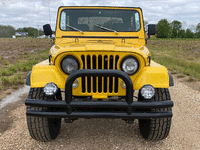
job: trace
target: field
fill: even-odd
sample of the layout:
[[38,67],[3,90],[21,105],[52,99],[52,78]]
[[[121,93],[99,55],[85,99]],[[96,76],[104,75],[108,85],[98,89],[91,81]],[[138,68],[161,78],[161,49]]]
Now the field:
[[0,100],[8,94],[9,94],[13,91],[24,85],[26,76],[27,74],[31,69],[33,65],[43,60],[48,58],[48,55],[49,49],[52,45],[52,41],[49,39],[31,39],[33,38],[27,39],[23,38],[13,39],[0,38],[0,91],[1,95],[0,96]]
[[180,40],[181,39],[175,40],[160,39],[156,40],[149,40],[147,46],[150,50],[152,54],[152,59],[161,64],[165,66],[174,74],[178,73],[179,75],[177,76],[181,77],[190,76],[189,81],[192,81],[197,79],[200,80],[200,40],[196,39],[197,40],[186,40],[188,39]]
[[[6,39],[1,38],[0,41],[0,92],[2,93],[0,96],[0,101],[4,97],[9,94],[13,91],[24,85],[27,73],[31,70],[32,66],[37,63],[48,58],[48,53],[49,49],[52,45],[52,39],[35,39],[31,38],[27,39],[23,38],[13,39]],[[172,74],[177,74],[177,77],[182,78],[186,78],[190,83],[195,82],[200,80],[200,40],[179,40],[155,39],[153,40],[149,40],[147,46],[150,50],[152,54],[152,59],[161,64],[165,66],[170,70]]]

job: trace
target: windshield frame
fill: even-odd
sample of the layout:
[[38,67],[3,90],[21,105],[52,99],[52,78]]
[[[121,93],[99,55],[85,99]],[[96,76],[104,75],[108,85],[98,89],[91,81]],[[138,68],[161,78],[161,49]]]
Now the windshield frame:
[[[66,32],[77,32],[75,31],[62,30],[61,27],[61,15],[63,11],[70,10],[119,10],[134,11],[138,13],[139,17],[140,28],[136,31],[119,31],[115,30],[118,32],[129,32],[136,33],[141,31],[142,27],[142,22],[143,22],[142,20],[143,18],[140,13],[137,9],[141,9],[140,10],[142,9],[138,7],[101,7],[103,8],[99,7],[95,8],[96,7],[87,7],[83,8],[85,7],[78,8],[68,7],[70,8],[65,7],[65,8],[61,10],[59,16],[58,14],[59,19],[59,23],[58,25],[60,30]],[[103,31],[83,31],[86,32],[90,33],[94,32],[98,32],[98,33],[102,32],[104,33],[109,31],[101,30]],[[62,8],[61,6],[59,9]],[[113,9],[110,9],[111,8]]]

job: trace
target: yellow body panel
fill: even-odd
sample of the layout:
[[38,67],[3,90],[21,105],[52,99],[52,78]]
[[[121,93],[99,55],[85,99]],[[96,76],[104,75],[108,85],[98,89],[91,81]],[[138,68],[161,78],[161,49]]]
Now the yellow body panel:
[[[154,63],[154,65],[143,67],[144,68],[141,67],[137,74],[135,74],[131,76],[130,77],[133,83],[133,90],[138,90],[143,86],[147,84],[149,84],[156,88],[168,88],[169,86],[169,78],[167,69],[165,67],[158,64],[154,62],[152,64]],[[62,72],[60,68],[58,69],[53,65],[49,65],[47,60],[34,66],[32,71],[31,78],[31,87],[44,87],[46,83],[52,82],[58,85],[59,88],[64,89],[65,89],[65,83],[68,76]],[[73,95],[80,96],[91,96],[94,98],[107,98],[107,96],[124,96],[125,94],[125,90],[121,85],[121,79],[119,79],[118,87],[120,92],[116,93],[112,92],[113,93],[97,93],[99,92],[93,93],[82,93],[81,90],[82,85],[81,82],[81,78],[78,78],[79,82],[79,86],[78,87],[73,89]]]
[[[156,88],[169,88],[169,78],[167,69],[163,66],[162,66],[152,61],[150,65],[148,56],[151,55],[149,51],[145,45],[145,38],[144,33],[142,13],[141,9],[137,8],[104,7],[61,7],[58,11],[58,16],[56,29],[56,33],[55,44],[50,50],[51,59],[50,66],[48,60],[42,62],[34,66],[32,70],[31,77],[31,87],[35,88],[38,87],[44,87],[46,83],[52,82],[56,84],[58,88],[65,89],[65,85],[68,75],[63,72],[60,66],[62,59],[66,56],[71,55],[77,58],[80,64],[79,69],[99,69],[97,64],[97,68],[90,67],[82,65],[85,63],[82,58],[82,55],[86,61],[86,56],[90,56],[91,60],[89,60],[91,63],[91,67],[93,62],[92,57],[95,56],[98,63],[98,56],[102,56],[102,61],[107,58],[108,68],[103,67],[100,69],[114,69],[121,70],[121,62],[124,57],[129,56],[133,56],[138,59],[139,63],[139,69],[136,74],[130,75],[130,77],[133,83],[133,90],[139,90],[143,85],[149,84]],[[80,9],[126,9],[130,10],[131,9],[139,11],[141,22],[141,29],[137,32],[120,32],[117,34],[114,32],[94,32],[84,31],[84,35],[80,32],[76,31],[64,31],[60,30],[59,24],[60,20],[60,14],[63,9],[69,9],[67,8]],[[90,96],[96,99],[100,98],[101,99],[106,98],[109,96],[125,96],[126,90],[121,85],[121,79],[118,79],[117,83],[113,77],[113,92],[108,91],[110,81],[107,77],[107,92],[98,92],[98,84],[96,88],[97,92],[90,91],[90,93],[87,89],[88,85],[88,77],[84,77],[85,85],[83,85],[83,77],[78,77],[79,83],[78,87],[73,88],[73,95],[78,96]],[[118,92],[114,92],[114,82],[118,87]],[[102,77],[102,91],[105,88],[103,84],[105,78]],[[113,68],[109,68],[111,59],[112,56]],[[81,91],[83,86],[87,88],[85,92]],[[90,83],[92,88],[93,82],[93,77],[91,77],[91,81]],[[125,37],[129,37],[134,36],[139,38],[122,38]],[[79,38],[68,38],[70,36],[76,36]],[[101,36],[97,38],[92,38],[97,36]],[[94,80],[99,83],[98,79]],[[117,62],[117,66],[115,66],[115,62]],[[68,36],[65,38],[62,36]],[[100,38],[102,35],[104,38]]]
[[57,68],[55,66],[51,65],[50,66],[48,60],[46,60],[34,66],[32,70],[31,77],[31,87],[44,87],[47,83],[52,82],[56,83],[59,86],[57,87],[62,87],[62,83],[65,79],[59,72]]

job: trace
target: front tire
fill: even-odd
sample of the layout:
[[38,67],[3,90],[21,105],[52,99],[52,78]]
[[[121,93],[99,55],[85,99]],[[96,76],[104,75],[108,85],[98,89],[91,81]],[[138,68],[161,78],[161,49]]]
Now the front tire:
[[[53,118],[34,117],[27,116],[27,123],[29,132],[31,137],[36,140],[45,142],[53,140],[58,136],[61,126],[61,119]],[[31,88],[29,93],[28,98],[34,99],[45,100],[47,99],[47,95],[46,97],[45,95],[42,88]],[[44,111],[48,109],[44,107],[33,107],[27,106],[27,109],[33,110],[37,110]],[[58,93],[58,97],[61,98],[60,95],[62,94]],[[58,92],[60,92],[59,90]]]
[[[170,130],[171,122],[171,116],[170,118],[152,119],[139,119],[139,128],[142,135],[146,140],[160,140],[165,139],[168,135]],[[170,100],[170,95],[168,89],[162,89],[158,88],[160,89],[155,89],[155,95],[152,99],[151,101],[163,101]],[[172,111],[171,108],[156,108],[149,111],[159,112],[166,111]],[[139,101],[141,100],[141,96],[139,94],[138,99],[139,97]]]

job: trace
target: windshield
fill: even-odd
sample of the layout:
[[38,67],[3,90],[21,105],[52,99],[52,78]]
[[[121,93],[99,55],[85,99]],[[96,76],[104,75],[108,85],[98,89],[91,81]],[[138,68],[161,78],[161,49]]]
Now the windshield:
[[61,11],[60,25],[60,29],[64,31],[76,31],[72,28],[74,28],[81,31],[102,32],[116,31],[117,32],[136,32],[140,30],[141,26],[139,12],[135,10],[129,10],[109,9],[65,9]]

